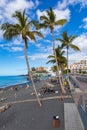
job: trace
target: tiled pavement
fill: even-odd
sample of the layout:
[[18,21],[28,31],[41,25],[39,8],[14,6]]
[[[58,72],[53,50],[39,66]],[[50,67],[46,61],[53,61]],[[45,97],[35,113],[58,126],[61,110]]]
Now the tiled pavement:
[[75,104],[73,103],[64,103],[64,111],[65,125],[65,130],[84,130],[84,127],[81,119],[79,113]]

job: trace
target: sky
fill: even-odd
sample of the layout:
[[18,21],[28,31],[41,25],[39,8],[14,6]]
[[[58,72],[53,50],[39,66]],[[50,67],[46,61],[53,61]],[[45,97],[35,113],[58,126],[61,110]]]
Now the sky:
[[[55,27],[54,32],[55,30],[55,39],[57,38],[61,38],[61,33],[62,35],[63,31],[67,31],[69,35],[74,35],[78,37],[73,41],[73,44],[77,45],[80,49],[81,50],[80,52],[76,52],[71,49],[69,51],[69,64],[74,63],[72,62],[78,61],[83,59],[87,59],[87,0],[0,0],[0,25],[3,23],[7,22],[11,23],[15,23],[16,21],[13,17],[12,19],[12,14],[17,10],[24,11],[22,10],[26,9],[26,15],[28,16],[29,20],[38,20],[40,23],[40,16],[45,14],[46,16],[46,10],[50,10],[49,9],[51,6],[56,15],[56,20],[63,19],[67,19],[67,23],[63,26],[61,26]],[[25,74],[27,73],[27,69],[25,60],[24,55],[24,44],[21,38],[21,36],[19,37],[15,37],[11,40],[10,41],[6,41],[3,36],[3,32],[4,31],[0,30],[0,75],[16,75]],[[52,49],[51,34],[49,29],[41,29],[40,32],[44,35],[44,39],[42,39],[38,37],[36,38],[37,40],[36,42],[29,40],[28,42],[28,46],[27,53],[28,51],[29,62],[31,67],[41,67],[39,66],[49,67],[53,65],[51,64],[46,64],[48,55],[52,54]],[[55,41],[56,46],[59,44],[61,44],[57,41]],[[66,52],[65,55],[66,57]]]

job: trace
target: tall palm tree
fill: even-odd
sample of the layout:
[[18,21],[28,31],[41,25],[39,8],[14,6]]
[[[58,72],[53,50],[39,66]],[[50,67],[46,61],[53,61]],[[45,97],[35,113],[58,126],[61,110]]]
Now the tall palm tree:
[[[63,84],[64,80],[64,79],[62,75],[64,67],[65,66],[67,65],[67,59],[62,55],[66,52],[61,49],[63,48],[59,46],[55,49],[56,53],[57,61],[59,68],[59,69],[61,73],[61,80],[63,85],[64,83]],[[55,56],[53,55],[49,55],[48,57],[50,60],[46,63],[54,63],[52,64],[56,63]],[[59,75],[57,74],[56,72],[57,76]],[[56,67],[57,69],[57,66]]]
[[62,38],[57,38],[57,40],[58,40],[62,43],[62,47],[65,47],[67,51],[67,74],[68,72],[68,65],[69,57],[68,59],[69,53],[69,48],[71,48],[76,51],[80,51],[79,47],[75,45],[71,42],[73,42],[73,40],[77,37],[72,35],[69,36],[67,32],[63,32],[62,34]]
[[30,39],[36,41],[35,35],[38,35],[39,37],[43,37],[41,33],[35,30],[36,31],[32,31],[31,28],[33,25],[32,21],[28,21],[28,18],[25,13],[25,9],[23,12],[17,11],[16,10],[14,14],[13,15],[14,18],[16,18],[17,22],[18,23],[14,24],[6,23],[2,24],[1,28],[4,32],[4,33],[3,35],[6,40],[9,40],[15,36],[17,36],[21,35],[22,38],[24,42],[24,53],[26,61],[28,72],[29,79],[31,79],[32,85],[34,89],[39,105],[41,106],[41,103],[36,90],[35,85],[33,81],[32,75],[31,74],[30,67],[28,59],[27,49],[28,45],[28,39]]
[[50,6],[50,10],[46,10],[46,14],[48,15],[44,16],[46,15],[40,16],[40,20],[43,21],[42,23],[38,25],[38,28],[49,28],[51,32],[52,36],[53,50],[54,52],[55,48],[54,37],[54,30],[56,26],[61,26],[65,24],[66,23],[66,19],[64,19],[56,20],[56,15]]
[[[64,19],[56,20],[56,16],[54,12],[50,6],[50,10],[46,10],[46,14],[48,15],[44,15],[40,17],[40,20],[43,21],[41,24],[39,24],[38,28],[49,28],[51,32],[52,36],[53,52],[56,60],[57,70],[58,76],[59,74],[59,67],[57,62],[59,62],[57,60],[55,48],[54,37],[54,32],[55,26],[61,26],[65,24],[66,23],[66,19]],[[63,86],[60,79],[60,77],[59,75],[60,84],[62,92],[65,93],[65,92],[62,86]]]

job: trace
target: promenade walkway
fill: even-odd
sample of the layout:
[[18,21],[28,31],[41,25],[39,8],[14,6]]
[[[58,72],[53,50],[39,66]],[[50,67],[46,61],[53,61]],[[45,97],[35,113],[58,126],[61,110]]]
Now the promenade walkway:
[[84,130],[84,127],[81,119],[79,113],[75,104],[73,103],[64,103],[64,111],[65,125],[65,130]]
[[[11,105],[19,103],[34,102],[38,100],[36,98],[34,99],[21,100],[16,101],[8,102],[3,103],[3,105],[10,104]],[[42,101],[47,101],[45,100],[49,101],[48,100],[60,99],[61,101],[61,96],[52,96],[50,97],[46,97],[41,99],[40,97],[41,102]],[[68,95],[67,97],[67,95],[62,97],[65,99],[71,99],[72,97]],[[2,106],[2,105],[1,104],[1,106]]]

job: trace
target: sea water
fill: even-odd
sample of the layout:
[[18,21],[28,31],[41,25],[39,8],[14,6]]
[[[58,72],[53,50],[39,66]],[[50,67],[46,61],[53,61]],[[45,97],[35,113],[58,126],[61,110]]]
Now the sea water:
[[20,84],[29,82],[27,80],[27,77],[25,76],[0,76],[0,88],[4,88],[10,86]]

